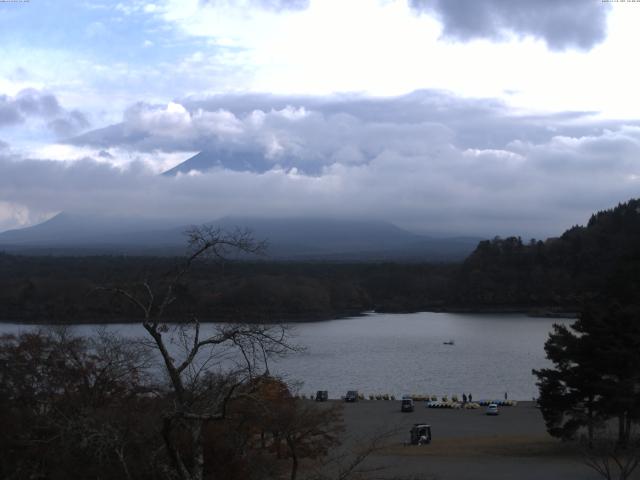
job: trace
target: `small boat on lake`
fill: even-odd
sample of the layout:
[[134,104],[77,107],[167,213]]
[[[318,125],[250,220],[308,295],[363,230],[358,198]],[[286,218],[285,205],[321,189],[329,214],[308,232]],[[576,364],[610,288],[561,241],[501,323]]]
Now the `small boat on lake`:
[[447,341],[443,342],[444,345],[455,345],[454,341],[452,340]]

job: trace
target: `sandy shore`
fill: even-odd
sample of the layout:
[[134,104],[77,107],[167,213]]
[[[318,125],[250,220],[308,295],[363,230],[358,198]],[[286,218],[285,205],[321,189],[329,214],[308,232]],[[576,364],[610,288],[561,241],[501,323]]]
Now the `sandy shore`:
[[[385,442],[385,447],[370,457],[364,465],[369,468],[383,468],[370,478],[489,480],[538,480],[543,479],[588,480],[601,478],[581,462],[580,454],[548,435],[540,411],[530,402],[522,402],[514,407],[501,407],[499,416],[491,417],[484,414],[484,409],[467,410],[429,409],[417,401],[415,412],[401,413],[399,401],[362,401],[354,404],[343,404],[347,438],[345,448],[355,448],[368,443],[370,439],[382,432],[391,432]],[[409,430],[413,424],[425,422],[431,425],[433,438],[431,446],[404,446],[409,439]]]

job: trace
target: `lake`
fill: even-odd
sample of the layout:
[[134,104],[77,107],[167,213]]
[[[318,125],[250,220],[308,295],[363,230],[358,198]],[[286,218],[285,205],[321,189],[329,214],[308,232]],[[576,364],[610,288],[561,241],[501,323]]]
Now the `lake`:
[[[293,326],[294,342],[305,347],[305,351],[273,362],[271,371],[291,381],[300,380],[304,382],[300,392],[308,395],[316,390],[328,390],[330,398],[338,398],[352,388],[366,394],[387,393],[399,396],[404,393],[416,393],[442,396],[472,392],[474,399],[502,398],[507,391],[510,399],[528,400],[538,395],[531,369],[548,366],[543,347],[553,323],[570,324],[573,320],[563,319],[537,318],[514,314],[459,314],[423,312],[411,314],[369,314],[353,318],[297,324]],[[144,330],[138,324],[120,324],[107,326],[124,336],[133,338],[144,336]],[[13,333],[37,327],[28,325],[0,324],[0,333]],[[80,325],[72,327],[77,335],[92,335],[97,326]],[[444,345],[451,340],[455,345]]]

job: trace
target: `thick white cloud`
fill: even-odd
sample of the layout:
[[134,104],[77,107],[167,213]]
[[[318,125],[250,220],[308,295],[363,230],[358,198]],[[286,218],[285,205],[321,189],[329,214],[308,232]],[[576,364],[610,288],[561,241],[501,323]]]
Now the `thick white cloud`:
[[200,222],[227,214],[269,216],[305,215],[377,218],[393,221],[420,231],[462,234],[517,234],[538,236],[556,234],[572,224],[585,220],[590,212],[636,195],[640,186],[638,164],[608,160],[606,155],[591,154],[601,163],[596,170],[586,168],[562,172],[552,170],[540,159],[554,154],[555,145],[531,145],[531,158],[498,151],[461,151],[451,148],[436,159],[404,155],[385,150],[368,164],[353,165],[334,163],[317,176],[302,175],[294,171],[274,170],[262,174],[217,169],[198,175],[158,176],[139,163],[133,163],[124,169],[89,160],[72,163],[0,160],[0,194],[12,204],[20,205],[34,216],[60,210],[127,215],[162,216]]
[[[555,234],[592,212],[638,194],[638,77],[633,59],[640,10],[631,4],[610,6],[597,0],[241,0],[137,0],[115,4],[92,2],[96,10],[69,9],[71,21],[88,29],[69,29],[54,46],[42,41],[68,18],[46,9],[48,30],[31,42],[10,43],[0,74],[0,136],[0,229],[27,224],[59,210],[191,217],[203,220],[227,214],[264,215],[334,215],[378,217],[425,231],[467,234]],[[157,175],[202,149],[222,157],[213,170],[169,177]],[[86,118],[72,107],[91,112],[92,122],[110,126],[78,136],[67,144],[42,145],[56,135],[62,138],[87,127]],[[6,38],[26,38],[20,28],[7,29]],[[280,96],[238,92],[280,92]],[[123,34],[108,37],[102,28]]]
[[279,11],[288,10],[298,10],[307,8],[310,0],[201,0],[201,4],[217,7],[227,7],[232,6],[236,8],[262,8],[262,9]]
[[13,228],[17,228],[30,226],[31,224],[38,223],[47,219],[50,216],[46,214],[33,214],[26,206],[2,201],[0,201],[0,231]]
[[[388,149],[404,155],[432,155],[454,136],[452,130],[442,122],[434,121],[435,116],[450,116],[453,112],[428,112],[435,105],[420,105],[412,112],[402,108],[406,100],[401,99],[398,105],[388,100],[381,101],[363,100],[318,103],[318,99],[312,101],[312,109],[302,105],[276,105],[283,100],[276,98],[272,106],[252,110],[244,104],[245,111],[216,107],[215,98],[209,106],[206,102],[193,105],[190,112],[183,105],[173,102],[166,106],[137,105],[126,112],[122,123],[86,134],[73,140],[73,144],[105,148],[111,146],[145,152],[162,150],[172,152],[196,149],[221,152],[237,159],[250,170],[262,171],[277,167],[296,168],[307,173],[318,173],[325,167],[334,163],[365,163]],[[254,158],[261,165],[247,163],[247,156]],[[425,101],[432,103],[437,100],[425,96]],[[447,97],[443,95],[436,101],[446,101]],[[221,104],[225,104],[227,99],[221,98]],[[381,107],[386,112],[377,112]]]
[[[71,144],[99,148],[119,148],[136,152],[174,152],[200,150],[217,152],[230,158],[226,165],[233,167],[234,158],[243,163],[241,168],[260,172],[276,167],[295,168],[306,173],[317,173],[333,163],[356,164],[367,163],[385,151],[392,151],[404,156],[422,156],[433,159],[438,158],[452,146],[461,150],[504,150],[518,152],[518,145],[524,142],[539,144],[547,142],[554,137],[579,137],[602,133],[604,128],[617,128],[621,122],[595,123],[589,120],[590,113],[572,112],[544,115],[522,115],[508,108],[503,102],[487,99],[463,99],[441,91],[419,91],[408,95],[391,98],[375,98],[359,96],[301,97],[261,95],[223,95],[200,99],[191,98],[162,105],[137,104],[125,112],[122,123],[88,133],[71,140]],[[252,168],[247,156],[260,162]]]
[[[608,122],[599,125],[580,113],[542,116],[520,116],[499,102],[458,98],[439,92],[417,92],[409,96],[392,99],[374,99],[363,97],[305,98],[261,96],[227,96],[177,101],[165,106],[138,105],[126,112],[122,124],[82,136],[76,143],[40,151],[38,157],[56,156],[56,161],[28,160],[4,156],[0,162],[0,197],[8,204],[22,206],[22,218],[35,218],[58,210],[182,218],[185,222],[210,220],[224,215],[291,216],[305,215],[378,218],[426,233],[543,236],[556,235],[573,224],[584,222],[590,213],[640,194],[640,127],[631,123]],[[208,171],[162,177],[157,173],[193,153],[194,145],[230,152],[229,160],[243,160],[242,168],[218,166]],[[75,161],[59,161],[76,150]]]

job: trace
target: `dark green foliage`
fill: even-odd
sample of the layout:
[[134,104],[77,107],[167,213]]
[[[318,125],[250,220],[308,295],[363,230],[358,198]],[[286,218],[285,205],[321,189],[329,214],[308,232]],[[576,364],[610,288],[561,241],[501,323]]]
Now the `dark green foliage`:
[[594,429],[610,419],[618,419],[618,440],[622,445],[629,441],[632,424],[640,419],[640,312],[637,307],[621,307],[615,304],[588,306],[570,329],[556,324],[545,345],[545,351],[555,367],[534,371],[540,390],[540,405],[549,433],[563,439],[573,438],[580,429],[586,427],[589,441],[593,441]]
[[[594,429],[601,418],[597,413],[596,403],[601,397],[599,385],[600,380],[599,361],[591,344],[592,338],[582,336],[564,326],[554,324],[554,329],[545,345],[546,357],[554,363],[554,368],[538,370],[533,372],[537,377],[540,394],[538,402],[550,435],[565,439],[573,438],[580,428],[587,427],[588,435],[591,441]],[[572,327],[577,327],[578,321]]]
[[586,227],[574,226],[558,238],[548,239],[544,242],[532,240],[526,244],[516,237],[483,241],[463,264],[454,282],[456,286],[451,293],[451,301],[454,305],[519,307],[534,309],[538,307],[562,310],[579,310],[583,304],[602,297],[627,303],[640,294],[640,200],[631,200],[611,210],[600,212],[592,216]]
[[[228,262],[223,264],[215,263],[197,263],[191,270],[189,284],[180,285],[177,290],[178,300],[167,313],[168,317],[180,321],[188,310],[203,320],[274,322],[285,320],[302,321],[357,314],[372,309],[383,311],[416,311],[443,305],[454,265],[407,264],[365,264],[261,262]],[[115,296],[95,293],[94,288],[99,285],[128,285],[147,279],[162,281],[177,263],[178,259],[146,257],[25,257],[0,254],[0,320],[7,321],[62,323],[137,321],[140,314],[128,304]]]

